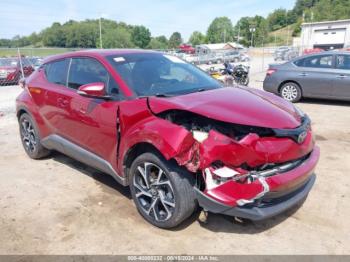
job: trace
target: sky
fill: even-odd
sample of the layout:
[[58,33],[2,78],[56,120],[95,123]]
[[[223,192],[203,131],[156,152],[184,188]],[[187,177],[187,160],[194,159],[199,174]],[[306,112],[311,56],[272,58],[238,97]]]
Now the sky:
[[38,0],[34,1],[22,0],[0,0],[1,5],[0,16],[0,38],[11,38],[16,35],[28,35],[34,32],[39,32],[43,29],[50,26],[54,22],[58,22],[63,23],[71,19],[76,20],[94,19],[100,17],[128,23],[134,25],[143,25],[150,29],[152,36],[164,35],[168,37],[175,31],[179,31],[186,41],[193,31],[197,30],[205,33],[210,23],[215,17],[226,16],[230,18],[234,25],[242,16],[252,16],[257,15],[266,16],[272,11],[280,7],[290,9],[294,6],[295,0],[281,0],[277,1],[263,0],[156,0],[97,0],[91,1],[85,0]]

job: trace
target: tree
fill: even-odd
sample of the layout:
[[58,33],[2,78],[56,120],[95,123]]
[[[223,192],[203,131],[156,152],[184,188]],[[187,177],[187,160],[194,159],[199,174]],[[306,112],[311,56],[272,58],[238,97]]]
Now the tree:
[[168,45],[168,41],[165,36],[158,36],[160,37],[151,38],[151,39],[150,43],[149,43],[147,48],[152,49],[156,49],[160,50],[163,49],[167,49]]
[[178,32],[174,32],[169,39],[168,44],[169,48],[177,48],[183,41],[180,33]]
[[269,28],[272,31],[279,29],[287,25],[287,10],[285,9],[284,9],[281,8],[277,9],[268,15],[267,19]]
[[206,37],[206,36],[202,34],[202,33],[198,31],[194,31],[191,35],[189,41],[193,46],[194,46],[205,43]]
[[226,17],[216,17],[212,22],[208,28],[207,33],[207,38],[208,42],[213,43],[220,43],[225,42],[232,41],[234,35],[232,23],[230,19]]
[[149,30],[146,27],[142,26],[135,26],[132,31],[131,36],[132,42],[138,47],[142,48],[146,48],[149,43],[150,43],[151,39],[151,34]]
[[106,48],[127,48],[134,47],[134,45],[131,39],[131,33],[126,29],[122,27],[118,26],[117,28],[109,30],[104,34],[103,35],[103,47]]
[[45,46],[56,47],[65,47],[66,45],[66,37],[65,32],[61,25],[62,24],[55,22],[57,23],[53,23],[52,26],[46,29],[42,32],[43,36],[43,43]]

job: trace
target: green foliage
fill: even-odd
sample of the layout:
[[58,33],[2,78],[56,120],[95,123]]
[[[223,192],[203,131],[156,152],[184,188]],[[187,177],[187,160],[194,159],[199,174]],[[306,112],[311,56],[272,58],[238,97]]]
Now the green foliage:
[[108,30],[102,35],[103,43],[103,48],[130,48],[135,47],[131,39],[131,33],[124,27],[115,27],[115,28]]
[[[247,46],[251,44],[253,37],[253,46],[260,46],[267,41],[267,35],[269,31],[268,20],[261,16],[256,16],[254,17],[242,17],[237,23],[235,27],[235,29],[236,35],[240,34],[240,38],[244,38],[239,40],[240,43]],[[255,30],[254,32],[250,32],[253,27]]]
[[194,31],[191,35],[189,39],[189,42],[194,46],[205,43],[206,41],[206,36],[202,34],[202,33],[198,31]]
[[156,49],[160,50],[163,49],[167,49],[168,47],[168,41],[166,37],[164,36],[159,36],[157,37],[151,38],[151,39],[150,43],[149,43],[147,48],[152,49]]
[[281,9],[277,9],[268,15],[267,19],[269,28],[272,31],[277,30],[287,25],[287,10],[285,9],[279,8]]
[[170,48],[177,48],[183,41],[180,33],[178,32],[174,32],[170,37],[169,39],[168,46]]
[[142,26],[135,26],[132,31],[131,36],[132,42],[133,42],[135,46],[142,48],[146,48],[150,42],[151,40],[151,34],[149,30],[146,27]]
[[219,43],[232,41],[233,39],[234,34],[233,27],[232,23],[230,19],[226,17],[216,17],[209,26],[207,32],[207,39],[209,43]]

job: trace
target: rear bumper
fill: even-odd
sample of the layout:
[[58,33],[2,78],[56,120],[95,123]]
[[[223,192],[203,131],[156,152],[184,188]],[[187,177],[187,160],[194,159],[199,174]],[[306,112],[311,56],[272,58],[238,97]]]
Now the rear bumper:
[[264,90],[275,94],[279,94],[278,90],[279,84],[277,80],[272,76],[266,76],[263,83],[263,88]]
[[303,202],[306,198],[311,189],[314,184],[316,177],[314,173],[304,185],[295,192],[291,194],[291,196],[283,201],[268,205],[260,205],[245,207],[233,207],[225,205],[209,197],[198,190],[196,190],[197,196],[198,201],[200,206],[204,208],[204,209],[213,213],[217,213],[248,219],[254,221],[258,221],[267,219],[282,213],[287,210]]

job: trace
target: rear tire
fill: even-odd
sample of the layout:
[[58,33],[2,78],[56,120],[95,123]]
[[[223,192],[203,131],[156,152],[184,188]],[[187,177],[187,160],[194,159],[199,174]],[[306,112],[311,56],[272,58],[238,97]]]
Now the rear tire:
[[132,164],[130,170],[130,189],[135,204],[139,212],[143,218],[153,225],[162,228],[172,228],[178,225],[191,215],[194,211],[196,206],[195,193],[193,189],[194,181],[193,177],[185,170],[181,169],[175,164],[165,160],[164,158],[154,153],[144,153],[136,158]]
[[301,99],[302,95],[302,93],[301,89],[299,85],[293,82],[286,82],[280,89],[280,93],[281,97],[288,101],[293,103],[297,102]]
[[28,156],[33,159],[39,159],[48,156],[50,153],[50,151],[42,146],[40,142],[41,140],[40,134],[36,124],[35,122],[29,114],[25,113],[24,113],[20,116],[19,121],[19,127],[20,135],[23,147]]

